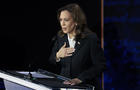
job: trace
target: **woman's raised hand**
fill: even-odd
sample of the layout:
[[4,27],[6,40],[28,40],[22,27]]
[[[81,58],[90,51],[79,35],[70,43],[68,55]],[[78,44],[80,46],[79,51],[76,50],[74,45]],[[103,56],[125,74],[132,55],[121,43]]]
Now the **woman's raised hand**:
[[56,54],[56,58],[58,59],[70,56],[72,56],[72,53],[76,50],[73,48],[67,47],[66,49],[66,41],[64,44],[59,50]]

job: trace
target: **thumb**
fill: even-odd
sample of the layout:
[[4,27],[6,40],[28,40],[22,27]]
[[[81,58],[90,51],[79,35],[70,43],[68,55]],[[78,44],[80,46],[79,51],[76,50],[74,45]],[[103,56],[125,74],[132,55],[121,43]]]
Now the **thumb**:
[[65,44],[61,47],[64,48],[66,47],[66,42],[63,43]]

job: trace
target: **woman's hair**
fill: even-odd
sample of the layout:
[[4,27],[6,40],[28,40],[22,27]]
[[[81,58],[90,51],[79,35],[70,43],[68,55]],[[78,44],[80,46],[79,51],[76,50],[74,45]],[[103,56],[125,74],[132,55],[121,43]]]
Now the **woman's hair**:
[[[77,24],[76,29],[76,35],[75,39],[78,40],[76,39],[84,38],[85,37],[85,33],[82,32],[88,31],[91,32],[87,29],[85,28],[87,28],[87,24],[86,17],[83,11],[78,4],[72,3],[74,4],[69,4],[59,9],[58,8],[57,17],[58,21],[60,16],[60,15],[62,11],[66,10],[71,13],[71,15],[73,19]],[[58,33],[59,36],[63,37],[64,35],[63,31],[61,29]]]

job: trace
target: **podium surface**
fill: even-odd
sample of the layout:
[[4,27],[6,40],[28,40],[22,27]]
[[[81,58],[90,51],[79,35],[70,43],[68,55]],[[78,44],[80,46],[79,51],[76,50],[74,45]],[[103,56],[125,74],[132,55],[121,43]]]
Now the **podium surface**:
[[1,77],[4,81],[5,86],[6,90],[94,90],[94,87],[90,85],[74,85],[76,86],[67,85],[63,84],[64,79],[65,80],[69,80],[70,79],[59,75],[57,75],[52,73],[44,70],[39,69],[37,72],[31,72],[32,77],[29,77],[29,72],[25,72],[13,71],[0,71],[0,79]]

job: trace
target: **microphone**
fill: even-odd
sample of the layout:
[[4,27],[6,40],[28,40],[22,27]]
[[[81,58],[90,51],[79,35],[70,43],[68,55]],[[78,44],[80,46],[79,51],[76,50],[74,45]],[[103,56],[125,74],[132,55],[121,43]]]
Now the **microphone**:
[[56,40],[57,40],[57,36],[56,35],[52,37],[50,44],[50,46],[53,46]]
[[28,68],[29,70],[28,69],[29,72],[27,76],[27,79],[32,80],[33,79],[30,69],[31,71],[31,65],[30,63],[28,67],[30,68]]
[[53,36],[50,42],[48,48],[49,46],[49,52],[51,52],[53,46],[57,39],[57,38],[56,34],[55,36]]
[[53,39],[52,37],[51,41],[55,41],[57,37],[55,36],[57,35],[53,36]]

